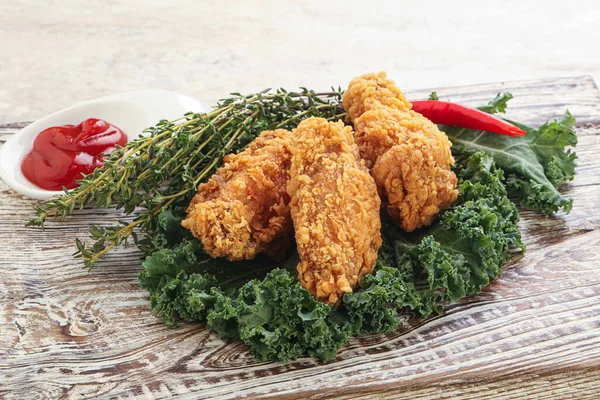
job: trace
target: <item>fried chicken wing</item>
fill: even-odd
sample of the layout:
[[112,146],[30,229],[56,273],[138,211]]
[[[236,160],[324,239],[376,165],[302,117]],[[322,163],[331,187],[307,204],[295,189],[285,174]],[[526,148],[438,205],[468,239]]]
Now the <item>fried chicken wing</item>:
[[[384,190],[386,195],[384,205],[389,214],[395,219],[399,221],[404,230],[411,231],[420,227],[430,225],[435,219],[439,212],[449,207],[452,202],[457,199],[458,192],[456,188],[457,178],[450,168],[454,161],[450,151],[450,144],[446,136],[442,133],[433,124],[432,130],[421,130],[409,131],[406,138],[398,144],[391,147],[376,159],[371,172],[378,186]],[[379,113],[380,109],[364,113],[359,119],[372,112]],[[391,114],[400,113],[396,110],[392,110]],[[423,125],[427,126],[432,123],[428,122]],[[413,118],[413,122],[421,119]]]
[[340,304],[344,293],[350,292],[358,285],[360,277],[374,270],[378,250],[381,245],[380,201],[375,183],[360,158],[350,127],[344,127],[343,122],[331,123],[321,118],[309,118],[301,123],[293,132],[293,153],[287,190],[291,200],[290,205],[298,251],[301,261],[297,267],[300,283],[319,300],[332,305]]
[[[439,130],[435,124],[420,114],[410,110],[411,105],[393,82],[385,77],[385,73],[367,74],[354,79],[344,97],[344,105],[354,124],[357,144],[362,158],[370,169],[381,194],[383,203],[389,214],[398,221],[404,230],[409,231],[431,224],[439,212],[447,208],[459,196],[456,187],[457,179],[450,167],[455,163],[450,150],[451,143],[445,134]],[[396,101],[391,100],[396,96]]]
[[207,182],[199,185],[198,191],[187,210],[188,214],[181,225],[190,230],[202,243],[205,251],[213,257],[225,257],[230,260],[252,259],[258,253],[266,253],[275,258],[280,258],[285,252],[290,242],[288,235],[293,228],[289,209],[289,197],[286,192],[287,175],[291,160],[291,132],[281,129],[263,132],[240,153],[227,155],[223,160],[224,164]]
[[385,72],[369,73],[356,77],[352,79],[347,90],[343,93],[343,106],[347,113],[348,119],[352,122],[366,111],[377,109],[384,107],[391,107],[403,111],[407,111],[411,109],[412,105],[405,97],[401,90],[395,84],[393,80],[388,79]]

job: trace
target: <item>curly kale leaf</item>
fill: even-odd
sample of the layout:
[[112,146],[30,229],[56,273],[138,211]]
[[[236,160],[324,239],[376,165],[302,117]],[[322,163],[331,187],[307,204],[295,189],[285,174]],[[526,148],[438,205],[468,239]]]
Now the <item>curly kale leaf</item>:
[[345,344],[351,332],[343,320],[338,322],[333,317],[331,307],[314,299],[312,295],[301,286],[296,276],[283,269],[275,269],[267,273],[260,281],[247,274],[225,280],[208,272],[212,268],[205,265],[196,241],[185,241],[169,249],[163,249],[146,258],[143,265],[146,270],[139,275],[140,285],[150,291],[152,312],[170,327],[176,327],[178,318],[187,321],[203,321],[224,339],[242,339],[257,359],[286,361],[307,354],[325,361],[335,357],[338,348]]
[[384,221],[383,235],[384,239],[375,271],[362,279],[360,290],[345,295],[343,306],[336,312],[346,316],[345,323],[349,326],[354,335],[375,332],[387,332],[396,329],[398,312],[404,310],[410,310],[424,317],[443,311],[443,304],[478,292],[500,273],[502,265],[509,257],[512,252],[525,249],[517,228],[519,217],[517,207],[508,199],[502,171],[496,167],[491,157],[481,153],[476,153],[466,160],[459,174],[459,200],[442,215],[440,224],[416,234],[403,232],[393,221]]
[[[432,235],[439,244],[442,250],[460,257],[467,267],[468,273],[465,288],[466,295],[479,292],[481,288],[489,283],[489,279],[499,275],[502,266],[514,251],[521,251],[525,249],[517,226],[519,215],[516,206],[508,199],[506,189],[503,183],[503,173],[495,164],[491,157],[482,153],[475,153],[466,161],[466,166],[459,174],[459,196],[456,205],[442,215],[440,225],[433,229]],[[447,298],[454,300],[455,296]]]
[[218,287],[218,281],[214,276],[207,274],[187,274],[181,270],[174,279],[164,274],[157,290],[151,295],[151,304],[153,312],[156,316],[161,318],[166,325],[170,327],[177,327],[177,317],[187,321],[205,321],[209,311],[216,302],[218,294],[225,294]]
[[399,269],[406,269],[407,261],[412,267],[415,280],[427,281],[427,289],[423,294],[424,299],[433,292],[434,304],[449,301],[454,301],[467,295],[478,293],[491,279],[499,274],[503,265],[514,251],[519,251],[525,249],[517,225],[519,215],[515,206],[507,197],[502,171],[495,167],[493,160],[483,153],[476,153],[467,160],[465,168],[459,173],[459,197],[455,205],[441,215],[441,223],[415,237],[399,230],[395,224],[386,224],[384,231],[385,238],[396,248],[396,264]]
[[150,293],[153,313],[171,327],[177,326],[176,320],[178,316],[187,321],[206,319],[206,310],[215,302],[210,290],[218,285],[218,279],[214,276],[204,272],[216,262],[202,252],[199,242],[194,240],[180,242],[171,249],[162,249],[147,257],[143,263],[144,271],[139,274],[140,286],[147,289]]
[[173,327],[177,326],[176,320],[178,316],[187,321],[205,321],[207,308],[215,302],[214,297],[221,295],[233,295],[239,287],[243,285],[250,279],[263,276],[274,267],[273,263],[260,257],[250,262],[232,262],[222,259],[214,259],[203,252],[199,240],[184,240],[168,248],[163,248],[146,257],[143,263],[144,270],[138,276],[141,287],[146,288],[151,296],[151,303],[154,314],[159,317],[169,326]]
[[314,299],[312,295],[302,287],[296,277],[290,274],[287,270],[275,269],[262,280],[252,280],[242,286],[236,297],[218,296],[215,305],[208,315],[208,325],[226,338],[236,337],[233,330],[236,323],[240,339],[247,344],[255,357],[260,360],[275,360],[286,361],[295,359],[305,354],[318,358],[325,361],[335,357],[338,348],[347,342],[349,332],[330,319],[332,311],[331,307]]
[[[507,173],[507,186],[510,195],[518,198],[524,207],[552,214],[562,210],[568,213],[572,207],[572,199],[565,198],[558,190],[559,184],[574,179],[576,155],[571,148],[577,145],[577,137],[573,127],[575,120],[568,110],[562,119],[545,123],[538,129],[523,125],[515,124],[528,132],[525,137],[513,137],[481,131],[471,130],[456,127],[440,126],[453,143],[452,151],[459,163],[471,154],[482,151],[491,156],[498,167]],[[493,105],[488,111],[503,111],[505,106]]]
[[214,264],[214,260],[203,253],[199,241],[193,240],[180,242],[172,247],[174,248],[165,248],[157,251],[147,257],[142,264],[145,270],[139,274],[139,280],[142,287],[148,289],[152,295],[166,284],[166,279],[175,279],[181,271],[189,274],[195,272],[200,272],[210,264]]
[[478,107],[479,110],[492,114],[497,113],[504,113],[506,110],[508,101],[512,99],[513,95],[509,92],[502,93],[497,93],[496,97],[490,101],[489,101],[487,105]]
[[344,314],[346,318],[344,322],[355,335],[370,333],[382,333],[395,330],[398,325],[397,317],[399,310],[409,309],[423,316],[428,316],[434,313],[442,313],[442,306],[436,303],[432,291],[416,288],[414,266],[404,254],[394,255],[394,249],[384,240],[374,272],[363,277],[360,283],[360,290],[346,294],[343,299],[343,305],[337,312]]

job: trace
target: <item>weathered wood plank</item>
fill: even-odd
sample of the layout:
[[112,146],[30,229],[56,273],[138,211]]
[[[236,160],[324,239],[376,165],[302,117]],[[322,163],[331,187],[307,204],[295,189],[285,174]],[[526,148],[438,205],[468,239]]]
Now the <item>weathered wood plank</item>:
[[[578,131],[580,136],[578,176],[563,189],[576,200],[572,213],[548,218],[532,212],[522,212],[521,228],[529,251],[510,260],[503,274],[481,293],[449,306],[444,315],[424,322],[405,315],[397,332],[354,339],[340,352],[336,360],[325,365],[308,358],[285,364],[255,362],[242,343],[224,343],[200,324],[184,324],[174,331],[163,326],[151,315],[147,293],[138,287],[137,277],[140,267],[139,253],[133,248],[122,249],[108,257],[92,274],[82,270],[79,262],[72,259],[74,237],[85,237],[88,223],[110,225],[123,218],[107,210],[86,209],[57,224],[50,223],[45,231],[24,227],[36,202],[17,195],[0,181],[0,398],[84,398],[88,397],[159,398],[180,395],[184,398],[233,398],[245,396],[255,398],[455,398],[592,398],[600,389],[600,217],[597,204],[600,198],[600,94],[590,77],[485,85],[437,90],[440,96],[476,105],[507,89],[516,95],[509,116],[535,124],[560,116],[567,106],[579,120]],[[25,124],[0,125],[0,142],[4,141]],[[427,90],[411,94],[411,99],[426,96]]]

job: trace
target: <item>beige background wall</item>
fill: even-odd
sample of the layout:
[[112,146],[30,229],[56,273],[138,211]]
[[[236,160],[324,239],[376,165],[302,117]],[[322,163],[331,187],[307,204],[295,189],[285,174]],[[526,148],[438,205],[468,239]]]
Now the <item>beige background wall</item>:
[[233,91],[249,92],[279,86],[290,88],[305,86],[320,90],[335,85],[345,86],[352,76],[371,70],[386,70],[405,89],[458,85],[496,81],[589,74],[600,80],[600,5],[595,1],[423,1],[211,1],[191,0],[179,1],[139,0],[134,1],[98,0],[0,0],[0,122],[32,120],[73,103],[112,93],[147,88],[163,88],[182,92],[211,102]]

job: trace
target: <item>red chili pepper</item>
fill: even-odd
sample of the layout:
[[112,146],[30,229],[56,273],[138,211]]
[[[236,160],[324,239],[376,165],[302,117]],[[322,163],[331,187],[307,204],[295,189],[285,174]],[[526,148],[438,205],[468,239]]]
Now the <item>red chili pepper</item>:
[[412,101],[413,110],[421,114],[433,122],[437,124],[449,125],[462,127],[470,129],[487,131],[510,136],[524,136],[527,132],[508,122],[477,109],[454,103],[436,100],[424,100],[422,101]]

